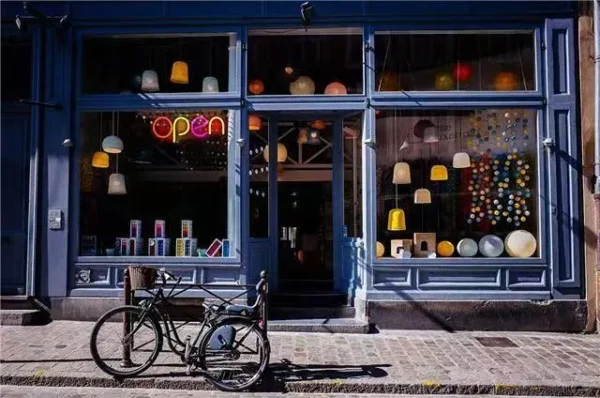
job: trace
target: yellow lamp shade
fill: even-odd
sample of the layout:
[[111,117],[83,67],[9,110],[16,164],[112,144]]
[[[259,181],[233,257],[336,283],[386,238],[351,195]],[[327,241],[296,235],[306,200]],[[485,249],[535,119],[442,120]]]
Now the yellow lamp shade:
[[299,76],[296,80],[291,83],[289,88],[292,95],[311,95],[315,93],[315,86],[314,82],[310,77],[306,76]]
[[422,188],[416,190],[414,196],[414,203],[417,204],[430,204],[431,202],[431,193],[428,189]]
[[494,87],[496,91],[513,91],[517,89],[518,83],[517,78],[514,73],[510,72],[500,72],[495,76],[494,81]]
[[450,257],[454,254],[454,250],[455,250],[454,246],[451,242],[447,241],[442,241],[438,243],[437,247],[437,251],[440,256],[445,257]]
[[329,84],[328,84],[325,89],[325,94],[328,95],[345,95],[347,94],[347,90],[345,86],[342,83],[338,82],[333,82]]
[[403,210],[399,208],[395,208],[390,211],[388,215],[388,230],[393,231],[401,231],[406,230],[405,214]]
[[394,165],[393,176],[393,184],[411,184],[411,179],[410,166],[405,162],[399,162]]
[[306,144],[308,141],[308,130],[305,128],[301,128],[298,133],[297,142],[299,144]]
[[249,130],[252,131],[258,131],[260,130],[262,126],[262,122],[260,117],[256,115],[250,115],[249,118]]
[[506,251],[511,257],[515,257],[526,258],[533,256],[536,250],[537,246],[536,238],[530,232],[523,230],[517,230],[510,233],[506,236],[504,243]]
[[172,83],[181,84],[189,84],[188,63],[181,61],[177,61],[173,63],[172,68],[170,80]]
[[103,151],[96,151],[93,155],[92,162],[92,166],[96,168],[108,168],[110,163],[109,161],[109,157],[107,153]]
[[259,95],[263,93],[265,89],[263,81],[259,79],[253,79],[249,84],[248,89],[250,93],[255,95]]
[[432,181],[444,181],[448,180],[448,172],[447,168],[443,165],[434,165],[431,170],[430,177]]
[[376,249],[376,254],[377,258],[379,258],[383,256],[385,251],[385,247],[384,246],[381,242],[377,242]]
[[435,76],[435,87],[437,90],[444,91],[452,90],[455,86],[455,82],[454,79],[451,74],[447,73],[441,73]]
[[453,155],[453,167],[458,169],[463,168],[469,168],[471,164],[470,157],[468,153],[464,152],[459,152]]
[[[277,143],[277,162],[280,163],[284,163],[286,160],[288,155],[286,147],[281,143]],[[267,145],[264,150],[263,152],[263,156],[266,162],[269,162],[269,146]]]

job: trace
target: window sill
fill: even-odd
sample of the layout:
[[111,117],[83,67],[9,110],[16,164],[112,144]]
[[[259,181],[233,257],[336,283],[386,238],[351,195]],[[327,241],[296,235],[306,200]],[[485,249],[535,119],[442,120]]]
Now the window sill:
[[487,258],[463,258],[456,257],[452,258],[435,258],[431,259],[425,258],[396,259],[392,258],[378,259],[373,262],[373,269],[390,270],[401,267],[442,267],[465,268],[486,268],[509,267],[517,267],[530,266],[534,267],[547,266],[547,261],[542,258],[515,258],[509,257]]
[[215,266],[241,267],[241,261],[239,257],[218,258],[202,257],[160,257],[138,256],[79,256],[76,261],[76,265],[96,264],[133,264],[156,265],[168,265]]

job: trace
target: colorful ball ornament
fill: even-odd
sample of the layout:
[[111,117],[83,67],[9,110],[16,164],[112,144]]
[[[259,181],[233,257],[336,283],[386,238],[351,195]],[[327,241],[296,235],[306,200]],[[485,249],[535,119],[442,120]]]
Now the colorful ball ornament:
[[299,76],[296,80],[290,83],[289,90],[292,95],[311,95],[315,93],[315,86],[314,82],[310,77],[306,76]]
[[528,258],[532,256],[535,252],[537,247],[537,243],[534,235],[527,231],[523,230],[517,230],[508,234],[505,239],[505,245],[507,253],[512,257]]
[[381,242],[377,242],[376,253],[377,258],[379,258],[383,256],[385,251],[385,247],[384,246]]
[[498,257],[503,253],[504,249],[504,245],[502,239],[494,235],[486,235],[480,240],[479,245],[479,251],[486,257]]
[[468,238],[463,238],[457,245],[457,251],[460,256],[465,257],[473,257],[477,254],[478,248],[478,246],[476,242],[472,239]]
[[501,72],[496,75],[494,79],[494,87],[496,91],[513,91],[517,89],[518,83],[517,78],[513,72]]
[[345,86],[342,83],[338,82],[332,82],[326,86],[324,94],[329,95],[345,95],[347,94],[347,90]]
[[472,76],[472,67],[468,64],[459,62],[455,66],[453,71],[454,77],[456,80],[464,82],[469,80]]
[[248,89],[251,93],[255,95],[259,95],[263,93],[265,89],[265,87],[263,81],[259,79],[253,79],[249,84]]
[[451,257],[453,254],[455,249],[453,244],[451,242],[447,241],[442,241],[438,243],[437,247],[437,251],[440,256],[445,257]]
[[453,78],[451,74],[447,73],[441,73],[437,75],[436,74],[435,83],[435,87],[437,90],[444,91],[452,90],[455,86],[455,83]]

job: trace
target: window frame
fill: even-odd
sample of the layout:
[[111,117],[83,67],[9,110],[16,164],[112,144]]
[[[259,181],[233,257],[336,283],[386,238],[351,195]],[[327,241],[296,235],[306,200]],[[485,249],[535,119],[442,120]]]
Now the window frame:
[[[545,278],[550,277],[551,249],[548,239],[548,205],[543,198],[548,196],[548,168],[549,156],[541,144],[541,140],[547,135],[546,116],[546,93],[543,61],[545,46],[542,39],[544,20],[536,22],[526,23],[481,23],[467,22],[459,25],[455,22],[446,24],[372,24],[365,27],[368,34],[365,58],[365,69],[368,101],[370,105],[365,112],[366,133],[363,138],[363,166],[367,171],[367,178],[364,182],[363,214],[372,216],[363,218],[365,258],[375,271],[390,272],[402,269],[408,272],[408,282],[404,286],[409,287],[413,285],[411,281],[420,270],[429,270],[450,267],[454,269],[473,269],[524,268],[539,269],[545,266]],[[419,258],[401,259],[376,257],[377,228],[376,221],[377,208],[376,173],[376,110],[471,110],[504,107],[536,110],[536,139],[537,165],[536,176],[538,184],[536,197],[538,210],[538,243],[539,257],[523,258],[500,257],[494,258],[479,257],[469,258]],[[536,91],[503,92],[485,91],[413,91],[381,92],[375,91],[376,74],[375,55],[375,32],[393,31],[394,33],[428,31],[483,31],[490,30],[532,30],[534,35],[535,67],[534,77],[536,85]]]
[[[186,26],[157,27],[153,26],[135,26],[119,27],[85,27],[77,31],[75,37],[75,78],[74,87],[75,99],[72,126],[74,147],[71,159],[70,178],[72,184],[70,205],[70,246],[69,255],[74,268],[82,267],[110,265],[138,264],[203,267],[240,268],[242,261],[245,243],[242,231],[243,221],[241,210],[246,199],[242,189],[243,180],[238,171],[244,166],[242,153],[244,130],[241,123],[243,119],[242,94],[242,29],[238,26],[212,26],[208,27]],[[81,256],[79,251],[80,247],[80,171],[79,162],[81,154],[80,137],[80,123],[84,112],[112,112],[171,111],[209,109],[217,108],[233,113],[228,122],[229,143],[228,148],[228,210],[227,229],[233,255],[229,257],[170,257],[147,256]],[[82,89],[83,46],[85,38],[120,35],[182,35],[196,33],[235,34],[235,50],[229,60],[229,86],[233,85],[234,91],[208,95],[194,92],[174,93],[106,94],[83,94]]]

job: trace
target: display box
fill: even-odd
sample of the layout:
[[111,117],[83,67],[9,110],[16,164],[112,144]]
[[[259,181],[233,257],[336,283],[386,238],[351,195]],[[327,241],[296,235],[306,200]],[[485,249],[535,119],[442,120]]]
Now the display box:
[[192,238],[193,234],[193,221],[191,220],[182,220],[181,223],[181,238]]
[[176,256],[181,257],[189,257],[196,256],[197,248],[197,239],[193,238],[177,238],[176,243]]
[[170,238],[150,238],[148,241],[148,256],[170,256]]
[[222,243],[219,239],[215,239],[206,251],[206,255],[209,257],[220,257],[221,255]]
[[143,239],[134,238],[126,237],[116,238],[115,249],[115,256],[141,256],[143,253]]
[[132,238],[142,238],[142,221],[140,220],[130,220],[130,225],[129,232],[130,232],[129,236]]
[[166,233],[165,228],[166,230],[166,224],[165,220],[155,220],[154,225],[154,238],[164,238],[166,237]]
[[223,239],[222,242],[221,247],[221,251],[222,257],[230,257],[231,255],[231,247],[230,240],[228,239]]

